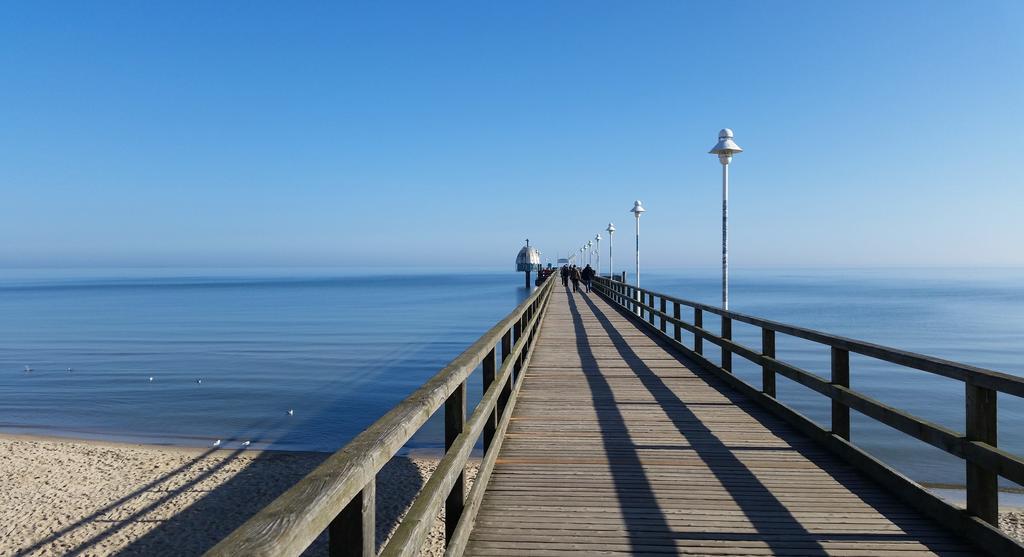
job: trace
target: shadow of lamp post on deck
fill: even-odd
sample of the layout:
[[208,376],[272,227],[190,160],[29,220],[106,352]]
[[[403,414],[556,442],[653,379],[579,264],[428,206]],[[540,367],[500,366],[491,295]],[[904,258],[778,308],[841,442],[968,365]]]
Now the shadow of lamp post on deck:
[[718,143],[708,152],[718,156],[722,166],[722,191],[723,195],[722,208],[722,308],[728,310],[728,167],[733,155],[744,151],[733,140],[733,130],[726,128],[719,131]]

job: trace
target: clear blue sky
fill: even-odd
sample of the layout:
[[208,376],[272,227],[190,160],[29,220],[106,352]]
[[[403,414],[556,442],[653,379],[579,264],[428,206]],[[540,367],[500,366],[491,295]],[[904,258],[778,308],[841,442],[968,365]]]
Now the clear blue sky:
[[655,266],[716,266],[719,257],[720,165],[708,152],[720,127],[732,127],[745,151],[732,164],[731,245],[734,265],[1024,265],[1024,2],[875,1],[871,2],[326,2],[322,3],[194,2],[19,2],[0,7],[0,265],[307,265],[421,263],[508,266],[527,235],[548,255],[574,248],[613,221],[618,227],[617,254],[625,269],[632,237],[631,201],[640,197],[649,209],[643,220],[644,259]]

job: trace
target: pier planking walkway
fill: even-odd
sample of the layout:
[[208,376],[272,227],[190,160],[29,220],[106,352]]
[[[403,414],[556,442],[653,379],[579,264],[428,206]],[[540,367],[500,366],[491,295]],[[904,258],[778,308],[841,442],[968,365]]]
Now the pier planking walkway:
[[922,555],[975,555],[978,551],[885,492],[882,488],[709,374],[693,366],[660,340],[653,338],[595,294],[571,294],[557,285],[509,426],[470,538],[466,555],[620,555],[624,554],[917,556]]

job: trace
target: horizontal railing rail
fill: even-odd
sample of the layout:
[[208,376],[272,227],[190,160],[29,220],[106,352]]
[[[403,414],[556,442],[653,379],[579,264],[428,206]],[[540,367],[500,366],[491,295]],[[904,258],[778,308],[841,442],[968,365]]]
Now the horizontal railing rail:
[[[1019,554],[1024,548],[998,532],[998,480],[1000,476],[1024,486],[1024,459],[997,447],[997,392],[1024,398],[1024,379],[1013,375],[768,320],[644,289],[600,276],[594,280],[597,292],[671,341],[687,355],[719,373],[732,384],[862,468],[870,468],[874,476],[900,488],[906,499],[937,519],[988,547],[995,545]],[[966,461],[967,503],[964,513],[931,494],[891,468],[874,459],[850,443],[850,409]],[[964,432],[955,431],[884,403],[850,388],[850,354],[853,353],[964,382],[966,417]],[[831,430],[826,430],[776,400],[776,373],[831,399]],[[784,334],[830,347],[831,377],[827,379],[786,362],[776,356],[776,334]],[[733,353],[761,367],[760,389],[732,375]],[[733,320],[761,328],[761,346],[759,351],[732,340]],[[720,317],[721,331],[718,335],[702,325],[705,311]],[[718,346],[722,352],[718,366],[705,356],[704,341]],[[692,350],[682,343],[683,330],[693,335]],[[692,322],[682,319],[682,307],[692,308]]]
[[[380,554],[389,556],[418,554],[443,504],[448,555],[460,555],[464,549],[512,412],[524,369],[528,363],[556,281],[547,280],[514,310],[423,385],[305,477],[208,551],[207,556],[298,556],[326,530],[328,534],[330,556],[375,556],[375,494],[377,473],[443,405],[445,428],[445,453]],[[483,396],[467,421],[467,379],[479,366],[482,370]],[[478,473],[468,497],[465,492],[465,470],[473,449],[482,436],[484,453]]]

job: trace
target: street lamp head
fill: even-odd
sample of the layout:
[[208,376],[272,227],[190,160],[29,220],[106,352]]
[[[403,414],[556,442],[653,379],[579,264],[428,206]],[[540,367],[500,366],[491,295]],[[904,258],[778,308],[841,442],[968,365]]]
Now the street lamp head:
[[616,229],[613,223],[609,223],[607,228],[606,230],[611,236],[615,231]]
[[640,217],[646,210],[644,209],[640,200],[636,200],[633,208],[629,211],[634,213],[636,218],[639,219]]
[[733,140],[733,133],[731,129],[726,128],[719,131],[719,140],[713,148],[708,153],[718,155],[722,165],[729,164],[733,155],[744,151]]
[[602,239],[599,233],[597,234],[596,234],[594,239],[598,242]]

